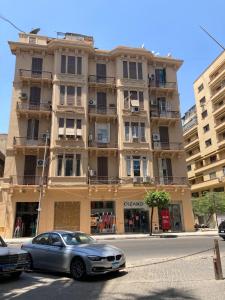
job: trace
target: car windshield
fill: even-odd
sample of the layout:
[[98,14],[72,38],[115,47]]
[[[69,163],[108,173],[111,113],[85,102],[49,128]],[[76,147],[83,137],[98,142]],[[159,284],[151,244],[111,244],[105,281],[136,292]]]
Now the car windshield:
[[69,245],[87,244],[95,243],[95,240],[87,234],[81,233],[77,232],[79,233],[63,233],[62,236],[63,239],[66,244]]

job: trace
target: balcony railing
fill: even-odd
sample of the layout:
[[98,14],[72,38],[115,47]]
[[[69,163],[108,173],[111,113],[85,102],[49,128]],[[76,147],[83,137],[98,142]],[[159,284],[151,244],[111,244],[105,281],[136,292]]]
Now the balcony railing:
[[10,183],[14,185],[40,185],[44,184],[45,185],[47,184],[48,178],[47,176],[41,177],[43,176],[30,175],[26,175],[20,176],[14,175],[10,177]]
[[92,114],[108,115],[116,115],[117,113],[117,111],[116,107],[97,107],[89,106],[89,113]]
[[94,177],[90,177],[89,180],[89,184],[93,185],[100,184],[118,184],[122,181],[117,177],[113,177],[103,176],[96,176]]
[[183,132],[187,132],[188,131],[196,125],[198,124],[197,117],[198,116],[195,117],[189,121],[189,122],[184,125],[183,126]]
[[116,82],[115,77],[108,77],[93,75],[89,75],[88,78],[88,82],[91,83],[103,85],[105,84],[108,85],[115,85]]
[[220,93],[223,88],[224,90],[225,84],[225,80],[223,80],[219,82],[217,86],[217,88],[213,89],[211,92],[211,98]]
[[148,176],[144,177],[137,176],[137,177],[124,178],[120,179],[120,183],[123,184],[132,184],[137,185],[141,184],[146,185],[146,184],[151,185],[174,185],[187,185],[188,183],[188,181],[186,177],[176,177],[172,176],[156,177],[152,177]]
[[154,178],[155,182],[155,184],[172,185],[187,185],[188,183],[188,181],[186,177],[179,177],[167,176],[165,177],[156,177]]
[[177,86],[176,82],[161,82],[153,80],[149,80],[149,87],[158,88],[172,89],[176,89]]
[[183,150],[183,146],[182,143],[172,142],[155,141],[153,141],[153,149],[156,150]]
[[[40,136],[44,136],[42,138],[38,138],[20,137],[14,137],[13,140],[13,145],[15,146],[19,146],[32,147],[45,146],[46,140],[44,134]],[[47,144],[48,146],[49,144],[49,139]]]
[[152,117],[161,118],[179,118],[180,116],[180,115],[179,111],[173,111],[167,110],[165,111],[153,110],[150,112],[150,116]]
[[26,110],[35,111],[51,111],[52,106],[51,105],[50,103],[31,103],[33,102],[27,103],[17,102],[17,110],[20,111],[28,111]]
[[39,71],[23,69],[19,69],[19,76],[21,77],[30,78],[39,79],[52,80],[52,73],[47,71]]
[[88,143],[88,147],[103,148],[118,148],[118,143],[114,142],[105,143],[96,141],[89,141]]

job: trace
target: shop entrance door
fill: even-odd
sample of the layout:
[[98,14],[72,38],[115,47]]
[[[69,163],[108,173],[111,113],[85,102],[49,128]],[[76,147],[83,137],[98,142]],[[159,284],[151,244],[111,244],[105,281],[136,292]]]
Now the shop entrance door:
[[16,237],[30,237],[35,236],[36,229],[37,213],[38,206],[38,202],[17,202],[16,205],[16,212],[14,230],[13,236]]
[[149,212],[145,210],[137,209],[125,209],[124,212],[124,220],[125,232],[128,233],[147,233],[149,230]]
[[102,182],[103,183],[107,183],[108,177],[108,157],[98,157],[98,162],[97,160],[98,166],[98,180]]
[[181,214],[180,205],[178,204],[173,204],[169,205],[170,218],[171,228],[172,231],[182,231],[182,225]]

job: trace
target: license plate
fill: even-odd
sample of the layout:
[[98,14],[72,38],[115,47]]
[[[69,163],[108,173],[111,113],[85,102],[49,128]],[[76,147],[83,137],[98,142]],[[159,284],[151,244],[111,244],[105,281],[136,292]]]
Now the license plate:
[[115,269],[119,267],[119,263],[117,262],[113,262],[112,264],[112,268]]

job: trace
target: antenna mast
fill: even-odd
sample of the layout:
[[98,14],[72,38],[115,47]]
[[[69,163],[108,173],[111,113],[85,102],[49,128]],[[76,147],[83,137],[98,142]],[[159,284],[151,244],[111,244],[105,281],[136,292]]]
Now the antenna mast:
[[200,26],[201,29],[213,40],[224,50],[225,50],[225,47],[218,42],[204,27]]

